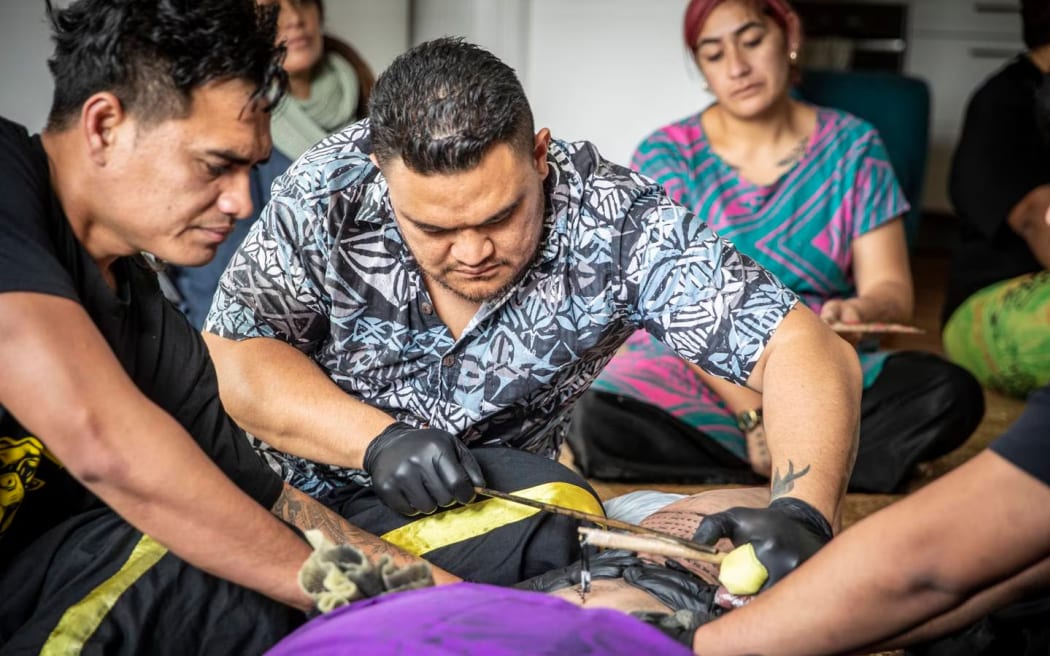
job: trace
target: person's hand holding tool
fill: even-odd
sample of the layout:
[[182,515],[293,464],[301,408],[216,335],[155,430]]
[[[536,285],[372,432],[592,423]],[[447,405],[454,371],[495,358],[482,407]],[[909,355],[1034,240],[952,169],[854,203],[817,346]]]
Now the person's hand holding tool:
[[739,595],[754,594],[774,584],[811,556],[833,537],[830,525],[820,512],[804,501],[791,497],[780,497],[763,509],[737,507],[708,516],[702,521],[694,536],[695,542],[712,545],[722,538],[728,538],[737,548],[725,557],[721,565],[719,579],[729,592]]
[[370,474],[376,494],[384,504],[403,515],[429,514],[441,507],[448,507],[456,503],[468,503],[474,498],[474,486],[485,486],[485,481],[479,465],[467,447],[454,436],[443,430],[432,428],[416,428],[401,422],[396,422],[382,431],[367,447],[364,458],[364,469]]

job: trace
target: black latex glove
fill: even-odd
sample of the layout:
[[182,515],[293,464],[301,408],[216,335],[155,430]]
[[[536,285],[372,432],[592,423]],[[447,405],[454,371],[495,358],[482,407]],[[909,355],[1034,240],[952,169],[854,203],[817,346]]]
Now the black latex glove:
[[[634,553],[610,548],[590,558],[589,570],[593,580],[621,579],[629,585],[644,590],[673,611],[688,611],[696,616],[693,621],[696,626],[722,613],[722,609],[715,604],[716,586],[706,583],[673,561],[669,561],[667,565],[658,565],[644,561]],[[550,571],[518,583],[512,587],[540,592],[551,592],[579,585],[582,561],[577,561],[571,565]]]
[[672,639],[692,649],[696,630],[706,622],[707,618],[689,610],[681,610],[674,613],[665,613],[650,611],[632,611],[631,615],[656,628]]
[[404,423],[398,422],[386,428],[367,447],[364,458],[364,468],[371,476],[374,490],[384,504],[403,515],[429,514],[441,507],[447,507],[457,503],[467,504],[475,497],[473,486],[485,486],[485,481],[481,469],[469,449],[454,436],[445,431],[432,428],[415,428]]
[[712,545],[725,536],[737,547],[752,542],[757,557],[769,573],[761,591],[774,584],[811,556],[832,538],[832,530],[826,519],[808,503],[794,497],[780,497],[763,509],[736,507],[706,517],[701,523],[694,536],[694,541],[704,544]]
[[673,561],[668,561],[668,565],[658,565],[641,561],[626,569],[622,575],[625,582],[649,593],[663,604],[674,611],[685,610],[696,613],[699,618],[711,619],[721,610],[713,603],[718,586],[707,583]]
[[[592,580],[620,578],[629,567],[642,563],[640,559],[633,553],[617,549],[610,549],[594,554],[594,547],[583,546],[590,554],[588,567]],[[581,578],[582,560],[577,560],[571,564],[560,568],[549,570],[544,573],[514,584],[515,588],[540,592],[551,592],[579,585]]]

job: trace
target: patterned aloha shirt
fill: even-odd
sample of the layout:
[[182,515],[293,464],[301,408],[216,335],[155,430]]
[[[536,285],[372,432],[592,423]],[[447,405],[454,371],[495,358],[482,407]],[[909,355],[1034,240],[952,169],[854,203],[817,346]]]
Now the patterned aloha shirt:
[[[602,159],[591,143],[550,142],[544,233],[535,259],[519,282],[500,296],[484,303],[456,340],[435,312],[421,272],[398,231],[384,178],[370,160],[369,123],[365,119],[319,142],[274,183],[271,200],[223,275],[204,329],[228,339],[271,337],[287,342],[309,356],[347,393],[407,423],[444,429],[472,446],[503,445],[555,457],[563,439],[568,412],[628,336],[642,327],[686,358],[714,374],[739,383],[746,381],[774,330],[798,299],[775,278],[718,236],[702,220],[675,203],[651,180]],[[269,463],[290,483],[315,497],[348,483],[370,484],[364,471],[311,462],[252,440]]]

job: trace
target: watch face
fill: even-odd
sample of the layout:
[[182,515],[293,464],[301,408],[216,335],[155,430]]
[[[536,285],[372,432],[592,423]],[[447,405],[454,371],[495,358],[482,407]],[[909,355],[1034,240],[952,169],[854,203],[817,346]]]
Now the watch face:
[[738,426],[742,432],[749,432],[758,426],[761,422],[761,410],[757,409],[752,409],[740,413],[737,417],[737,422]]

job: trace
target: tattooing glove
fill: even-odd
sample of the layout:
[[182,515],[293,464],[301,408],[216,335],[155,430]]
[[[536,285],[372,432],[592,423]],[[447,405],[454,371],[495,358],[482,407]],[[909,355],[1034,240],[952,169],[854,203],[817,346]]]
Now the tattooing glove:
[[753,546],[754,554],[767,571],[767,579],[759,590],[764,590],[778,581],[811,556],[832,538],[832,530],[826,519],[811,505],[799,499],[791,497],[780,497],[763,509],[736,507],[706,517],[699,526],[694,536],[694,541],[704,544],[712,545],[725,536],[737,547],[747,543]]
[[668,561],[666,565],[651,564],[643,561],[623,571],[623,580],[630,585],[644,590],[669,608],[676,611],[686,610],[696,615],[696,626],[712,618],[721,611],[714,603],[717,587],[702,580],[673,561]]
[[382,502],[392,509],[404,515],[429,514],[441,507],[469,503],[474,497],[474,486],[485,486],[485,481],[481,469],[469,449],[450,433],[435,428],[415,428],[404,423],[398,422],[387,427],[367,447],[364,458],[364,469],[371,475],[373,488]]
[[298,579],[301,588],[314,600],[317,610],[324,613],[356,600],[380,595],[390,592],[428,587],[434,584],[429,563],[421,562],[402,567],[396,566],[386,554],[382,556],[377,565],[373,565],[361,551],[351,545],[335,545],[328,541],[319,530],[306,530],[305,535],[314,550],[299,570]]
[[629,614],[656,628],[672,639],[692,649],[696,630],[710,619],[708,616],[689,610],[680,610],[673,613],[666,613],[650,611],[634,611]]

